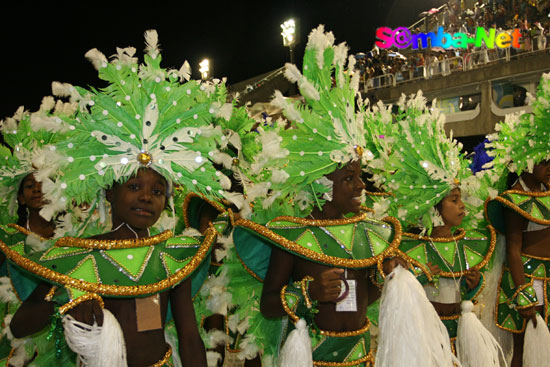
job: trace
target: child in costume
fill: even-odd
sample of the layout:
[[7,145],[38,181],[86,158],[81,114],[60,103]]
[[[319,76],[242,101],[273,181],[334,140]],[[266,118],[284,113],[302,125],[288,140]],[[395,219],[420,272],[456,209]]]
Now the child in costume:
[[[371,166],[374,179],[378,187],[391,194],[380,207],[386,207],[388,215],[397,216],[406,230],[403,234],[399,250],[405,254],[414,265],[428,297],[447,329],[453,349],[456,341],[462,301],[474,301],[483,284],[483,278],[480,271],[487,265],[493,253],[496,237],[493,228],[483,223],[482,207],[485,197],[477,197],[487,192],[478,178],[470,173],[469,162],[462,156],[460,144],[446,136],[443,125],[444,117],[438,110],[431,111],[427,108],[425,99],[420,92],[407,100],[404,94],[398,104],[398,110],[395,124],[383,123],[380,117],[370,125],[385,125],[384,136],[376,132],[379,137],[375,152],[377,159]],[[464,356],[459,352],[459,358],[464,363],[473,356]],[[412,233],[411,228],[422,228],[422,233]],[[468,214],[463,200],[468,200]],[[494,362],[498,365],[498,353]],[[384,110],[384,105],[375,108]],[[468,216],[468,221],[462,222]]]
[[[30,113],[21,106],[12,117],[7,118],[0,123],[0,130],[7,146],[0,146],[1,159],[4,163],[0,183],[0,239],[10,246],[22,248],[26,253],[43,250],[51,246],[53,242],[47,240],[53,237],[59,237],[74,223],[64,215],[57,218],[58,227],[49,214],[41,212],[49,219],[45,219],[40,213],[45,203],[40,184],[35,177],[36,171],[32,160],[48,158],[52,160],[52,152],[43,148],[49,144],[54,144],[60,136],[48,131],[35,131],[32,127],[32,121],[43,118],[49,114],[55,103],[53,97],[45,97],[38,111]],[[23,299],[28,296],[34,285],[26,276],[12,276],[1,253],[2,261],[1,270],[3,310],[2,353],[7,346],[7,353],[3,353],[2,365],[21,366],[25,363],[49,364],[54,362],[48,359],[52,354],[47,352],[54,349],[53,341],[46,340],[47,332],[25,339],[15,339],[8,330],[11,318]],[[75,109],[63,103],[55,106],[58,114],[69,114]],[[65,365],[71,365],[70,357],[61,361]],[[12,281],[19,281],[17,285],[19,292],[15,292]],[[64,346],[65,351],[71,352]]]
[[[303,76],[294,65],[287,64],[286,77],[297,83],[306,103],[290,103],[278,92],[272,103],[283,109],[288,122],[279,122],[274,129],[260,129],[260,151],[255,162],[248,167],[241,167],[238,176],[242,178],[246,200],[253,205],[252,213],[240,212],[246,218],[235,221],[234,241],[237,252],[245,267],[255,278],[263,280],[261,311],[265,317],[277,320],[284,316],[291,318],[286,331],[297,328],[288,338],[279,357],[281,365],[301,365],[309,360],[316,365],[347,366],[364,366],[373,364],[369,333],[370,322],[366,316],[367,306],[379,296],[379,289],[372,284],[368,275],[386,258],[391,257],[400,240],[400,224],[392,217],[383,221],[369,220],[361,209],[361,196],[365,186],[361,179],[361,163],[366,163],[371,154],[365,150],[366,141],[363,126],[364,105],[357,93],[358,75],[350,75],[355,60],[351,56],[346,69],[347,49],[344,43],[334,47],[334,36],[321,26],[310,33],[304,56]],[[385,263],[388,271],[398,261],[394,259]],[[295,332],[304,336],[302,344],[294,339]],[[306,352],[303,356],[293,354],[292,350]],[[314,354],[308,351],[309,342]]]
[[[240,189],[241,180],[234,177],[239,175],[242,167],[250,167],[258,148],[249,143],[256,138],[257,134],[253,129],[255,122],[249,115],[245,108],[235,108],[230,120],[218,120],[224,134],[224,142],[219,153],[212,158],[226,170],[230,170],[233,192],[224,200],[212,201],[203,196],[191,193],[186,196],[183,207],[186,225],[200,229],[210,220],[218,232],[218,243],[214,246],[211,273],[201,289],[199,295],[195,300],[195,307],[202,316],[201,323],[207,332],[204,344],[216,346],[216,351],[223,355],[218,364],[253,366],[269,366],[273,364],[273,359],[276,355],[277,336],[280,332],[280,323],[276,320],[266,320],[259,312],[259,296],[261,292],[261,284],[246,271],[235,250],[232,237],[233,223],[239,216],[238,212],[243,206],[244,198]],[[215,365],[209,358],[215,354],[208,350],[209,364]]]
[[550,256],[548,230],[550,218],[548,182],[550,178],[550,154],[548,148],[549,121],[548,100],[550,93],[550,74],[543,74],[538,88],[536,97],[531,103],[533,114],[516,114],[507,116],[505,121],[496,125],[496,133],[489,136],[488,147],[493,148],[487,153],[495,158],[491,165],[504,168],[504,173],[509,172],[509,178],[515,173],[517,180],[511,182],[509,189],[486,202],[486,215],[498,231],[506,236],[506,257],[498,291],[495,319],[498,327],[513,334],[513,356],[511,365],[515,367],[525,365],[526,361],[536,358],[546,359],[535,363],[547,363],[548,345],[540,340],[526,341],[529,320],[536,330],[542,331],[549,322],[548,288]]
[[[179,70],[161,69],[156,31],[145,33],[147,47],[144,64],[138,65],[134,48],[120,49],[111,62],[96,49],[86,54],[99,71],[99,76],[110,84],[100,91],[64,85],[58,94],[69,98],[81,108],[75,114],[58,116],[36,126],[53,129],[65,138],[49,148],[62,156],[61,160],[44,163],[38,173],[59,164],[63,172],[52,179],[43,178],[43,188],[49,201],[45,208],[54,212],[67,209],[68,201],[78,205],[105,199],[111,203],[112,231],[89,238],[63,237],[50,250],[28,255],[0,241],[0,247],[13,265],[43,280],[16,313],[11,328],[16,336],[31,334],[45,327],[51,316],[53,333],[62,338],[61,322],[69,345],[84,364],[118,366],[172,365],[172,354],[186,365],[206,366],[206,357],[195,321],[192,299],[206,276],[211,246],[217,236],[214,228],[207,229],[203,236],[173,235],[174,220],[163,221],[164,230],[158,234],[154,225],[169,204],[172,182],[214,198],[224,196],[225,176],[214,168],[210,158],[216,153],[221,131],[210,124],[217,118],[228,118],[232,110],[218,84],[189,81],[189,71],[186,65]],[[177,330],[178,350],[172,351],[165,338],[164,327],[171,313]]]

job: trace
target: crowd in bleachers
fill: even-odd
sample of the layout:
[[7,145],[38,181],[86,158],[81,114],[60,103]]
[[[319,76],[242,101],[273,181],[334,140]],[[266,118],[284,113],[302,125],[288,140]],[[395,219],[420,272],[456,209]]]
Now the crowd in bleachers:
[[381,49],[375,46],[370,52],[356,54],[357,64],[366,88],[374,88],[384,85],[393,84],[418,78],[428,78],[438,75],[447,75],[454,70],[467,70],[478,64],[482,64],[523,53],[546,49],[550,24],[550,0],[494,0],[478,1],[467,7],[463,0],[451,0],[439,9],[430,9],[420,14],[422,19],[409,28],[413,34],[435,32],[439,26],[443,26],[445,31],[452,34],[459,32],[474,35],[477,27],[491,28],[504,31],[521,30],[520,49],[476,48],[471,45],[466,49],[427,48],[414,50],[410,48],[397,50],[393,48]]

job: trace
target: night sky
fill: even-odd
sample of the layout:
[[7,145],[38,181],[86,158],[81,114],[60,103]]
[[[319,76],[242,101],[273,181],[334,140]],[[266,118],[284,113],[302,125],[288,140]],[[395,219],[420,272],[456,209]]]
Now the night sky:
[[289,17],[297,19],[299,44],[295,48],[296,61],[299,66],[309,32],[320,24],[334,33],[337,43],[345,41],[353,53],[370,51],[374,43],[375,29],[380,26],[407,26],[417,20],[419,12],[446,3],[441,0],[326,0],[236,1],[223,3],[207,1],[151,1],[149,5],[139,7],[138,2],[102,1],[45,1],[37,3],[26,1],[3,1],[0,7],[0,33],[2,69],[0,79],[2,90],[0,119],[11,116],[21,104],[31,111],[38,109],[42,97],[51,94],[51,81],[59,81],[83,86],[98,85],[97,72],[84,56],[89,49],[96,48],[108,56],[116,53],[116,47],[134,46],[141,61],[144,47],[143,33],[149,29],[157,29],[164,67],[179,68],[186,59],[191,64],[194,79],[199,77],[198,64],[203,58],[210,58],[213,77],[227,77],[229,85],[281,67],[289,60],[289,49],[282,44],[280,24]]

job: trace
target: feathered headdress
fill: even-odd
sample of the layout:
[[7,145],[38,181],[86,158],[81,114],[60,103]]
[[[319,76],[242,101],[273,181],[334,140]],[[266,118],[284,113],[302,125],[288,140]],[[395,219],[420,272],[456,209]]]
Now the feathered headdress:
[[[38,111],[31,113],[25,110],[23,106],[19,107],[13,116],[7,118],[0,122],[0,131],[7,146],[0,145],[0,159],[1,163],[0,184],[0,223],[11,223],[17,221],[17,195],[22,181],[28,174],[37,172],[32,161],[42,162],[57,159],[58,155],[53,151],[44,147],[57,142],[62,136],[46,130],[35,131],[32,126],[32,122],[42,119],[54,110],[57,115],[62,116],[73,113],[76,106],[66,103],[60,102],[56,104],[53,97],[45,97]],[[48,176],[55,174],[53,170],[43,171],[43,175]]]
[[488,136],[489,142],[485,145],[490,149],[486,152],[495,158],[486,165],[502,171],[507,170],[521,175],[522,171],[532,172],[534,165],[544,160],[550,160],[550,73],[544,73],[541,78],[535,98],[531,100],[533,114],[519,113],[506,115],[504,122],[498,123],[495,127],[496,132]]
[[34,127],[54,130],[65,138],[50,148],[63,157],[56,162],[47,161],[37,165],[41,172],[55,165],[60,173],[53,181],[43,177],[43,189],[45,197],[51,203],[41,210],[47,215],[64,209],[68,201],[91,203],[98,198],[98,188],[108,188],[115,182],[123,182],[143,167],[150,167],[170,181],[184,186],[189,190],[202,193],[210,197],[222,197],[231,184],[223,173],[213,167],[212,159],[218,152],[218,144],[222,136],[221,128],[212,124],[217,119],[230,119],[232,106],[226,102],[225,88],[221,82],[201,82],[189,79],[189,70],[187,62],[180,70],[168,70],[160,67],[161,55],[158,47],[156,30],[146,31],[146,51],[143,64],[139,65],[133,48],[118,49],[110,62],[96,48],[85,54],[98,70],[100,78],[109,84],[103,89],[87,89],[66,84],[53,83],[54,94],[60,97],[67,97],[80,108],[71,115],[54,115],[35,122]]
[[396,117],[396,123],[392,131],[393,141],[390,147],[384,146],[389,153],[373,165],[377,168],[374,175],[375,183],[385,191],[391,192],[392,196],[385,200],[391,200],[388,214],[399,218],[406,226],[420,226],[431,230],[434,223],[438,224],[438,215],[434,208],[453,188],[477,185],[468,167],[469,163],[463,156],[461,152],[461,144],[446,135],[444,129],[444,116],[439,110],[428,108],[421,91],[416,95],[408,99],[403,95],[398,103],[399,112]]
[[331,32],[325,33],[322,24],[310,33],[304,56],[302,74],[294,64],[286,64],[285,76],[291,81],[296,82],[305,102],[287,99],[277,90],[271,103],[282,109],[288,121],[280,121],[274,129],[267,127],[258,129],[260,133],[255,143],[262,148],[246,175],[255,183],[246,193],[248,201],[254,202],[254,221],[264,222],[278,215],[291,215],[303,217],[309,214],[315,205],[321,207],[326,200],[331,200],[332,182],[324,177],[350,162],[358,160],[366,161],[371,157],[371,153],[365,149],[364,114],[365,107],[358,92],[359,75],[353,73],[355,61],[354,56],[347,57],[347,48],[345,44],[334,45],[334,37]]

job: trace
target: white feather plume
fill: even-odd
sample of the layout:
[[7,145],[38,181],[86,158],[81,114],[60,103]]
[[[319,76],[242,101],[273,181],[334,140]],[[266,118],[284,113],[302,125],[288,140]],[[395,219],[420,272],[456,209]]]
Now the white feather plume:
[[36,252],[46,250],[50,245],[51,244],[47,241],[42,241],[39,236],[33,233],[30,233],[27,237],[25,242],[32,250]]
[[244,339],[241,340],[240,347],[240,352],[237,354],[240,360],[248,359],[252,359],[256,357],[259,353],[259,349],[257,345],[255,335],[251,334],[247,334]]
[[144,34],[146,47],[145,52],[147,53],[154,59],[158,56],[159,52],[158,39],[158,35],[156,30],[147,30]]
[[233,163],[233,157],[232,157],[226,153],[225,153],[219,151],[215,151],[211,156],[212,160],[217,164],[221,164],[225,167],[223,168],[229,169],[232,167]]
[[52,90],[52,94],[59,97],[70,97],[70,101],[73,102],[80,100],[81,97],[77,90],[74,87],[74,86],[68,83],[62,83],[55,81],[53,81],[51,86]]
[[232,203],[240,210],[242,207],[244,202],[244,198],[243,194],[238,193],[234,192],[224,192],[223,196]]
[[190,79],[191,75],[191,68],[189,62],[186,60],[179,70],[178,73],[179,76],[181,81],[187,81]]
[[282,183],[286,181],[290,176],[289,175],[285,170],[281,169],[273,169],[272,172],[272,176],[271,178],[273,183]]
[[138,60],[136,57],[132,57],[135,55],[136,50],[134,47],[130,47],[122,48],[117,47],[116,49],[118,54],[114,55],[113,54],[113,59],[119,62],[124,65],[126,65],[137,64]]
[[234,339],[225,333],[224,331],[216,329],[212,329],[207,333],[208,341],[207,343],[210,348],[214,347],[218,345],[224,345],[227,343],[231,343]]
[[102,67],[104,67],[107,65],[108,61],[104,54],[99,51],[98,49],[94,48],[86,52],[85,56],[93,65],[96,70],[98,70]]
[[212,105],[215,111],[217,117],[220,117],[228,121],[230,120],[233,110],[233,106],[231,103],[227,103],[221,104],[218,102],[214,102]]
[[31,128],[35,131],[40,130],[38,129],[43,129],[49,132],[56,132],[63,133],[69,131],[69,125],[60,118],[56,116],[47,116],[39,111],[35,113],[31,114]]
[[4,303],[10,303],[14,304],[18,302],[18,300],[14,290],[12,286],[10,278],[6,276],[2,277],[0,277],[0,300]]
[[286,63],[285,65],[285,69],[284,73],[286,78],[290,81],[296,83],[297,83],[304,77],[298,69],[296,65],[290,63]]

